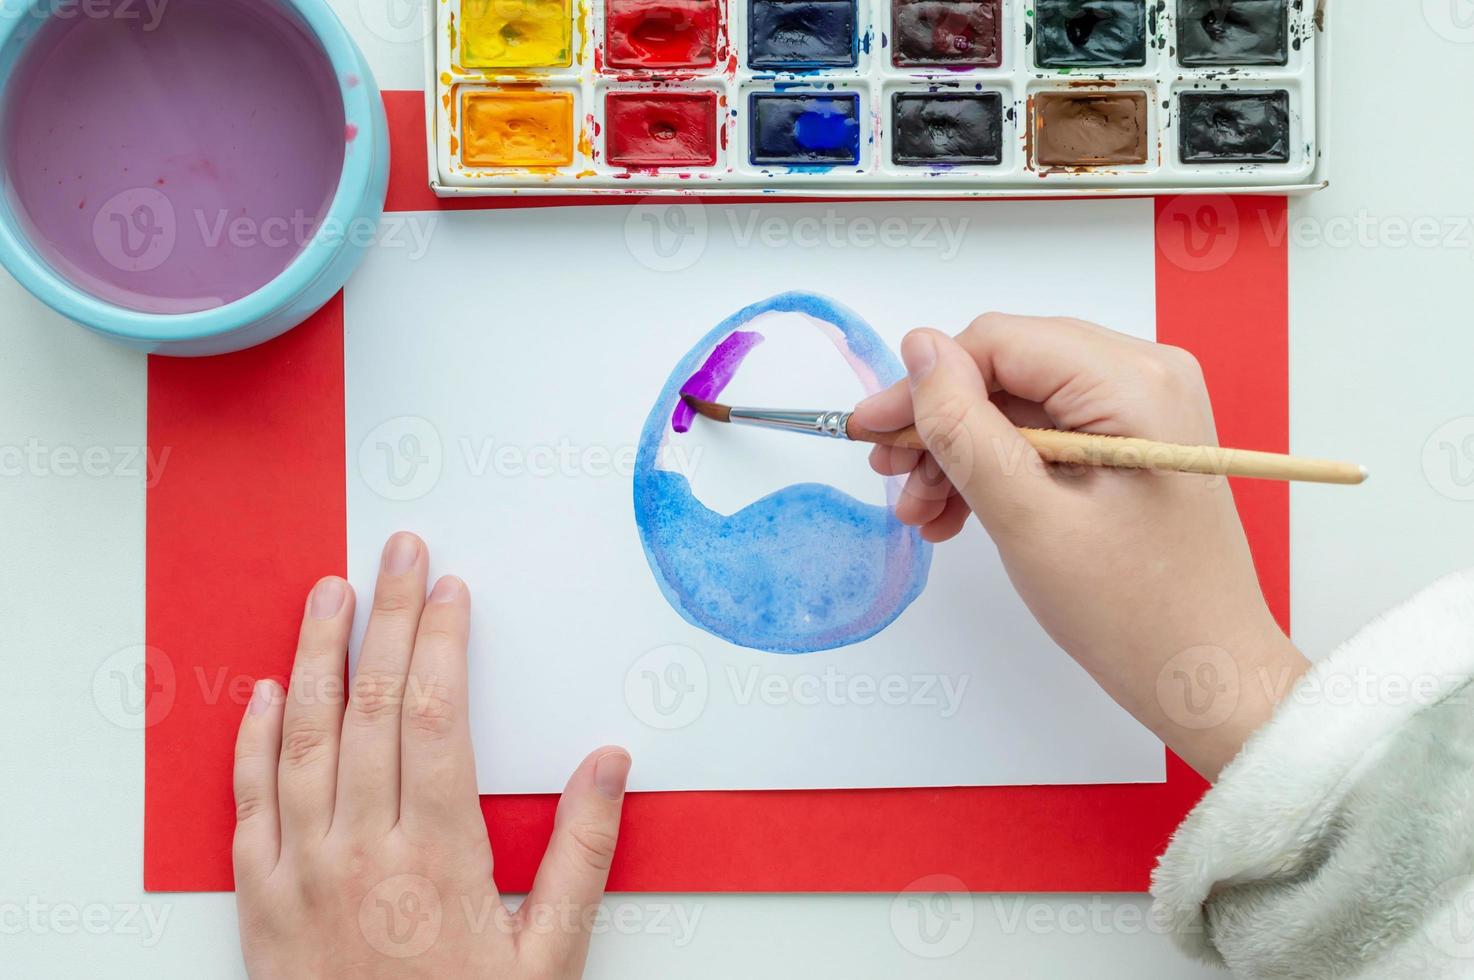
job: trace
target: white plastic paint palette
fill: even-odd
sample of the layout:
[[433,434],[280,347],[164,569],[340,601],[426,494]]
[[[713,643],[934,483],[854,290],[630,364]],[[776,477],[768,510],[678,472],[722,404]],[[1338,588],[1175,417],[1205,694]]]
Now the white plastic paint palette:
[[1318,130],[1317,75],[1325,71],[1325,1],[1301,0],[445,0],[431,6],[429,101],[431,180],[438,194],[656,194],[836,196],[1013,196],[1243,190],[1302,192],[1324,185],[1325,161]]

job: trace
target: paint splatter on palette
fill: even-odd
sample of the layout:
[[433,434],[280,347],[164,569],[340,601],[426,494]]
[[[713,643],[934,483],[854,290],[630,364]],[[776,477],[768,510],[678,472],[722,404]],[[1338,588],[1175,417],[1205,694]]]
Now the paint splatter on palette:
[[1316,91],[1326,0],[1112,0],[442,0],[431,7],[432,184],[443,194],[582,193],[1001,195],[1314,187],[1320,179]]

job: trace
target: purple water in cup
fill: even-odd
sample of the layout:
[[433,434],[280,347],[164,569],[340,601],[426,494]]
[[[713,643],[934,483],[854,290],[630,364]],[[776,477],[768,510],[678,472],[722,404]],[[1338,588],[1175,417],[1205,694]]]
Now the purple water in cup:
[[0,129],[9,206],[39,256],[70,284],[108,303],[145,313],[182,314],[215,309],[255,292],[282,272],[317,233],[338,186],[353,128],[346,124],[342,91],[329,59],[294,11],[273,0],[89,0],[84,4],[41,4],[50,14],[30,39],[6,85]]

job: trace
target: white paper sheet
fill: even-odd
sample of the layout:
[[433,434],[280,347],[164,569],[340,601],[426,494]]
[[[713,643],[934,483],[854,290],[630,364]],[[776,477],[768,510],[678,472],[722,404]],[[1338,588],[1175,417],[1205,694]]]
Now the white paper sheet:
[[[954,332],[984,310],[1080,315],[1150,339],[1155,333],[1153,214],[1151,201],[718,206],[654,205],[395,215],[413,227],[378,244],[347,290],[347,473],[350,576],[361,596],[369,596],[383,540],[401,527],[422,534],[433,552],[433,573],[456,572],[473,589],[472,720],[482,792],[555,792],[585,753],[603,743],[625,744],[636,758],[630,785],[639,790],[1046,784],[1162,781],[1164,749],[1044,636],[1009,586],[991,543],[977,526],[933,552],[925,591],[879,634],[839,649],[786,656],[739,647],[681,618],[660,590],[636,529],[630,473],[642,427],[678,361],[716,325],[749,304],[792,289],[828,295],[859,315],[895,350],[906,330],[923,324]],[[694,496],[722,515],[793,483],[827,483],[870,505],[885,502],[885,483],[867,469],[864,447],[697,423],[688,435],[666,440],[665,467],[689,469]],[[775,314],[722,400],[845,408],[865,392],[832,343],[794,314]]]

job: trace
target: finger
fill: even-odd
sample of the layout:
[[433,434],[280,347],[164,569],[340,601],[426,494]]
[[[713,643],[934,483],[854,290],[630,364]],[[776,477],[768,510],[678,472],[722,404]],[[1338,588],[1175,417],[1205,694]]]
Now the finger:
[[335,818],[351,827],[372,824],[388,829],[399,817],[401,712],[404,690],[425,597],[428,552],[420,538],[402,531],[392,536],[384,549],[372,607],[344,715]]
[[236,810],[236,826],[233,844],[233,865],[237,887],[242,887],[266,877],[276,866],[280,852],[280,830],[277,784],[277,769],[281,748],[285,696],[279,684],[271,679],[257,681],[239,728],[234,755],[233,782]]
[[853,411],[851,420],[855,423],[878,432],[896,431],[914,422],[909,387],[904,379],[889,387],[860,401]]
[[568,967],[566,975],[580,976],[588,942],[588,926],[593,908],[601,900],[613,858],[630,761],[629,755],[619,747],[604,747],[587,757],[570,778],[558,805],[552,837],[536,875],[531,893],[518,913],[533,924],[558,910],[570,910],[576,927],[534,930],[550,959]]
[[932,543],[940,543],[951,539],[961,532],[972,512],[960,494],[949,498],[941,514],[920,529],[922,539]]
[[468,591],[459,579],[449,576],[439,579],[426,601],[415,643],[401,719],[401,822],[434,830],[468,828],[484,835],[468,717],[467,662],[470,604]]
[[1114,347],[1116,357],[1131,345],[1145,343],[1073,320],[990,313],[977,318],[955,339],[977,361],[984,376],[998,388],[1018,397],[1046,406],[1050,398],[1077,377],[1097,373],[1103,355]]
[[1139,385],[1144,374],[1155,372],[1162,362],[1163,347],[1083,321],[990,313],[977,318],[956,340],[973,357],[990,388],[1001,389],[1019,398],[1039,404],[1058,427],[1163,438],[1142,428],[1155,420],[1123,416],[1116,409],[1133,403],[1121,397],[1110,402],[1113,411],[1102,413],[1101,391],[1114,392]]
[[1042,406],[1035,402],[1001,391],[992,394],[991,400],[1011,423],[1019,427],[1028,427],[1046,429],[1055,428],[1056,424]]
[[907,525],[921,526],[929,523],[940,515],[949,498],[957,492],[935,458],[929,454],[924,454],[918,466],[908,476],[895,509],[896,518]]
[[917,450],[906,448],[881,445],[876,445],[871,450],[869,459],[872,469],[884,476],[896,476],[909,473],[918,465],[923,454]]
[[[1051,490],[1037,453],[988,398],[988,387],[976,361],[957,342],[934,330],[917,330],[906,336],[901,349],[908,368],[919,433],[941,470],[991,532],[1004,529],[1021,507],[1034,505],[1037,497]],[[931,516],[940,516],[940,507]]]
[[291,846],[295,839],[310,841],[322,838],[332,819],[344,701],[343,679],[354,604],[351,587],[341,578],[329,577],[319,580],[308,597],[284,708],[282,746],[278,768],[278,778],[283,846]]

